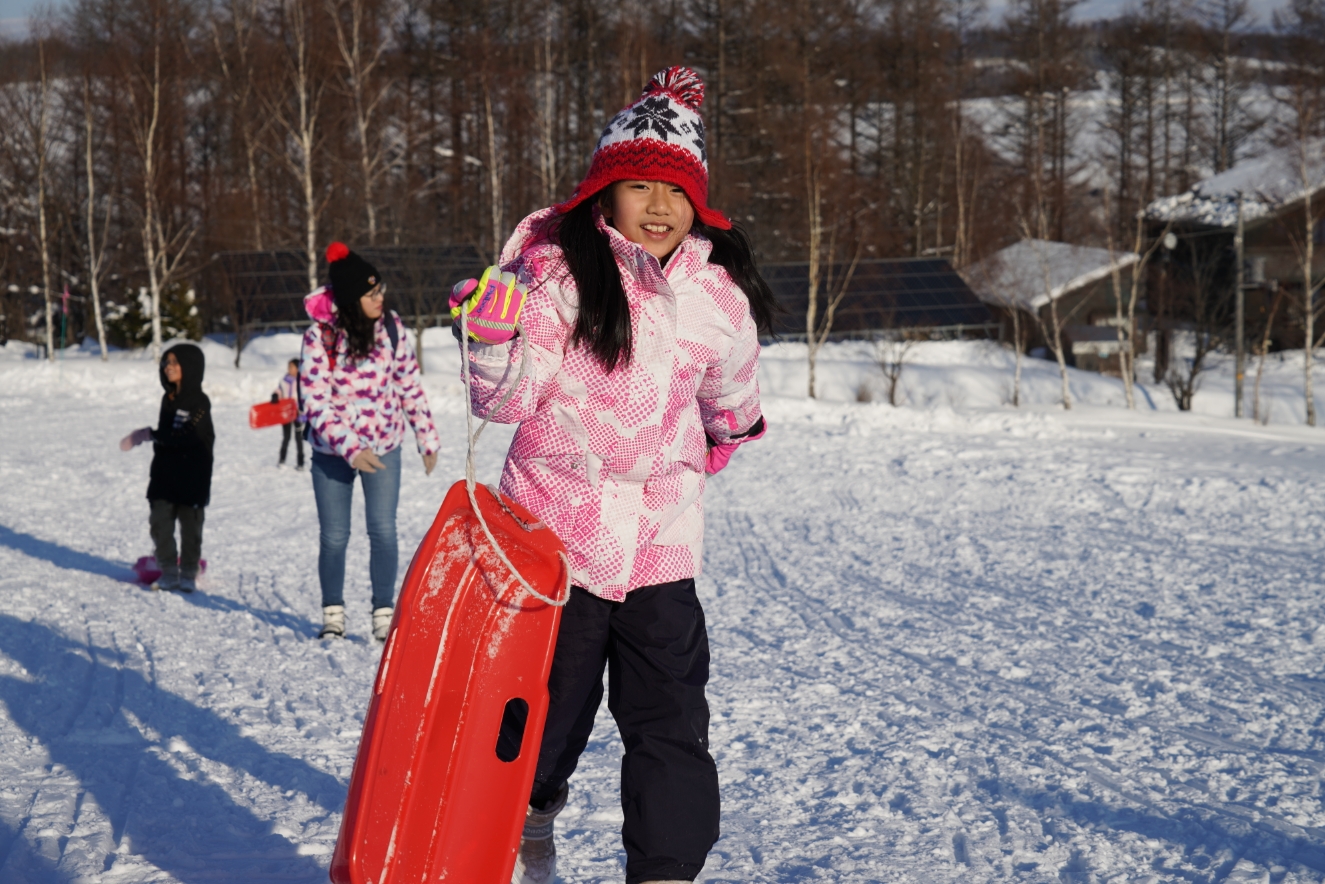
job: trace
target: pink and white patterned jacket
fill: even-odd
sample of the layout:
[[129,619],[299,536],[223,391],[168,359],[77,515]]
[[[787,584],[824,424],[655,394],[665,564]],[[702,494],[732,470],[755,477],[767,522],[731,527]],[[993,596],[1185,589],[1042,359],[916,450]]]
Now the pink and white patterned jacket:
[[701,570],[706,449],[706,433],[719,443],[738,441],[761,420],[757,372],[759,345],[747,298],[722,266],[707,263],[712,243],[696,234],[686,238],[663,270],[657,259],[597,218],[614,251],[631,312],[634,358],[610,374],[585,348],[569,346],[577,315],[578,295],[560,248],[539,235],[552,209],[525,218],[501,253],[502,269],[513,272],[530,289],[521,318],[525,335],[501,345],[470,344],[474,413],[485,417],[516,380],[525,345],[530,352],[528,375],[493,421],[519,424],[505,463],[500,489],[546,522],[567,545],[574,583],[607,600],[622,600],[632,589],[696,576]]
[[[420,368],[402,320],[391,313],[376,322],[374,347],[363,361],[355,362],[349,357],[347,337],[340,329],[335,329],[335,370],[322,341],[321,325],[330,317],[329,294],[322,289],[305,298],[309,314],[317,321],[304,333],[300,377],[305,421],[310,425],[313,451],[340,456],[350,463],[365,448],[383,456],[403,444],[406,418],[413,429],[420,454],[436,454],[441,444],[420,380]],[[389,319],[397,324],[398,344],[393,354],[385,323]]]

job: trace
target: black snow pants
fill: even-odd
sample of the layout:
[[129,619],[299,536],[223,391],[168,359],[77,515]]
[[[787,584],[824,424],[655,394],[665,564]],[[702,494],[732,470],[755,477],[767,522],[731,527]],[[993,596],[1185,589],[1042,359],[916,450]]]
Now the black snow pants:
[[603,694],[602,674],[606,666],[609,678],[608,703],[625,747],[621,771],[622,837],[627,857],[626,884],[674,879],[694,880],[719,834],[719,789],[716,765],[708,750],[709,711],[704,691],[709,672],[709,648],[703,611],[692,579],[633,589],[622,603],[603,600],[576,586],[563,612],[549,680],[550,703],[530,803],[539,808],[547,805],[571,776],[588,741]]
[[[158,563],[164,573],[170,573],[177,567],[180,574],[192,578],[197,576],[199,569],[205,512],[205,508],[175,504],[166,500],[156,499],[150,501],[149,527]],[[175,524],[177,520],[180,527],[180,548],[175,545]]]
[[303,431],[303,425],[292,422],[282,425],[282,440],[280,448],[278,464],[284,465],[286,459],[289,445],[292,435],[295,439],[297,454],[297,466],[302,468],[304,464]]

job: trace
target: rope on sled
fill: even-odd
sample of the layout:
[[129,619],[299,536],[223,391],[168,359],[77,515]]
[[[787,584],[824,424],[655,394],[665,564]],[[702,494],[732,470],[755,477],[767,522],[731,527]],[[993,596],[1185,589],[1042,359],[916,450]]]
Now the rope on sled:
[[[463,309],[459,313],[466,408],[467,459],[466,464],[466,489],[471,506],[485,537],[492,546],[500,560],[517,579],[525,592],[545,603],[555,607],[565,606],[569,600],[571,585],[571,567],[565,552],[559,552],[566,574],[566,583],[562,597],[559,601],[544,595],[533,588],[509,559],[486,522],[476,498],[476,487],[474,454],[479,436],[491,421],[491,415],[500,412],[519,388],[527,373],[529,350],[527,337],[522,341],[520,367],[515,381],[501,398],[496,407],[489,410],[476,432],[472,428],[472,400],[467,313]],[[517,321],[516,328],[518,337],[524,338],[523,326]],[[499,492],[493,491],[494,497],[501,503]]]

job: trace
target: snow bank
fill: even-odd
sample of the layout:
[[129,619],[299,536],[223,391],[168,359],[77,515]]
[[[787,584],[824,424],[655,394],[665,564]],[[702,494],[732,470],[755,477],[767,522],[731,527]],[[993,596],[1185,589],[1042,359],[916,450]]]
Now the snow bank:
[[[919,342],[908,352],[899,385],[899,404],[908,408],[972,410],[1010,409],[1013,389],[1014,356],[1011,350],[991,341]],[[830,402],[887,401],[886,380],[878,363],[880,351],[870,342],[845,342],[826,345],[819,354],[816,371],[818,399]],[[1302,351],[1286,351],[1268,356],[1262,383],[1262,413],[1265,423],[1304,424]],[[792,398],[805,398],[808,372],[806,344],[780,343],[766,347],[761,357],[760,378],[764,392]],[[1202,375],[1192,412],[1219,417],[1233,417],[1234,364],[1231,356],[1215,354],[1210,371]],[[1054,408],[1060,404],[1061,384],[1057,364],[1052,360],[1022,357],[1021,405],[1033,408]],[[1126,408],[1125,392],[1120,379],[1069,368],[1069,387],[1074,405]],[[1176,403],[1166,386],[1152,383],[1153,361],[1146,357],[1138,360],[1137,406],[1143,412],[1176,412]],[[1247,415],[1251,415],[1253,387],[1258,360],[1249,360],[1244,395]],[[1325,415],[1325,398],[1317,396],[1317,413]],[[1323,374],[1315,386],[1325,385]]]
[[[1011,409],[1014,362],[1012,351],[992,341],[917,342],[907,353],[899,387],[899,405],[907,409],[974,411]],[[159,401],[160,389],[154,364],[147,351],[118,351],[104,364],[95,351],[80,349],[51,365],[35,357],[32,347],[12,342],[0,349],[0,386],[11,391],[57,391],[75,397],[111,396],[133,401]],[[299,355],[300,335],[279,333],[252,340],[245,346],[239,370],[234,368],[234,349],[208,339],[200,343],[209,361],[204,388],[217,403],[251,404],[266,401],[285,369],[286,361]],[[887,382],[878,363],[880,351],[870,342],[827,343],[818,354],[816,394],[821,402],[887,402]],[[1302,351],[1286,351],[1268,356],[1262,386],[1262,418],[1266,424],[1304,424]],[[423,335],[424,388],[444,409],[462,413],[459,352],[449,328],[430,328]],[[808,373],[806,344],[784,342],[766,346],[761,356],[760,383],[766,396],[805,399]],[[1193,406],[1194,413],[1217,417],[1233,416],[1233,359],[1216,353],[1201,380]],[[1023,408],[1052,409],[1059,406],[1061,391],[1059,372],[1055,361],[1025,356],[1022,365],[1021,404]],[[1069,388],[1075,405],[1124,409],[1125,395],[1120,379],[1069,368]],[[1172,412],[1178,410],[1166,386],[1152,383],[1153,363],[1143,358],[1138,365],[1137,404],[1143,412]],[[1250,415],[1257,360],[1250,360],[1245,389],[1246,414]],[[1317,398],[1317,413],[1325,415],[1325,398]],[[1316,384],[1325,396],[1325,372]]]

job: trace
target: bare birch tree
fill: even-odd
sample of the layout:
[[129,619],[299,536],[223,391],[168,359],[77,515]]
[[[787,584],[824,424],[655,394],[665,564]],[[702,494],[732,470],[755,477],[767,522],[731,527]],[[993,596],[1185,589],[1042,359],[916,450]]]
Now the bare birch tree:
[[160,360],[163,341],[161,307],[163,290],[176,279],[196,229],[190,225],[173,225],[168,222],[160,204],[158,191],[162,174],[161,133],[165,84],[162,68],[162,52],[165,35],[161,11],[157,10],[151,19],[151,70],[135,69],[132,74],[138,82],[128,92],[133,111],[130,124],[139,155],[143,186],[141,213],[141,231],[150,300],[153,359]]
[[[366,0],[328,0],[328,11],[335,30],[337,46],[343,66],[344,87],[349,96],[359,149],[359,175],[362,188],[369,243],[376,245],[378,223],[376,186],[385,166],[386,144],[377,121],[378,112],[393,86],[391,78],[377,76],[389,44],[389,32],[386,25],[394,15],[394,4],[389,1],[375,19]],[[343,12],[348,6],[348,23]]]
[[55,361],[53,300],[50,280],[51,274],[50,246],[46,212],[47,170],[49,159],[49,141],[50,93],[46,70],[44,41],[38,40],[39,78],[38,116],[34,136],[34,146],[37,158],[37,213],[39,225],[39,245],[41,256],[43,297],[45,310],[46,348],[48,360]]
[[87,258],[90,295],[93,307],[101,360],[105,362],[108,358],[105,326],[101,307],[100,286],[109,235],[112,214],[109,199],[104,211],[102,231],[98,242],[96,216],[96,179],[94,165],[94,114],[92,100],[92,78],[90,74],[85,74],[83,86],[83,100],[85,143],[84,153],[87,195],[86,208]]
[[269,117],[255,113],[257,86],[255,75],[254,45],[259,27],[260,0],[229,0],[228,16],[225,22],[214,16],[210,22],[213,42],[221,73],[230,94],[234,123],[241,140],[249,201],[251,240],[252,247],[257,250],[264,249],[264,225],[259,178],[258,157],[262,136],[268,125]]
[[1106,211],[1106,233],[1110,264],[1110,274],[1115,303],[1115,322],[1119,352],[1119,369],[1124,385],[1127,407],[1132,410],[1136,409],[1135,390],[1135,355],[1136,313],[1141,285],[1147,265],[1171,228],[1171,221],[1142,253],[1144,238],[1144,211],[1138,211],[1135,216],[1135,235],[1131,254],[1138,257],[1132,265],[1129,298],[1124,312],[1121,276],[1122,263],[1116,255],[1109,190],[1104,192]]
[[1023,232],[1036,256],[1039,267],[1043,293],[1047,299],[1050,313],[1049,323],[1045,322],[1041,310],[1034,310],[1033,314],[1047,343],[1054,354],[1060,371],[1061,393],[1061,402],[1065,410],[1070,410],[1072,406],[1068,369],[1063,341],[1063,330],[1085,301],[1081,302],[1065,316],[1060,316],[1058,308],[1058,298],[1053,286],[1049,261],[1041,245],[1042,241],[1029,236],[1030,226],[1023,220]]
[[1283,299],[1284,291],[1281,287],[1276,286],[1262,334],[1261,341],[1257,352],[1258,362],[1253,394],[1253,420],[1263,424],[1268,423],[1269,417],[1269,409],[1262,413],[1261,404],[1261,388],[1265,365],[1272,339],[1274,321]]
[[1275,27],[1285,36],[1289,62],[1287,83],[1277,91],[1288,116],[1282,135],[1289,143],[1302,196],[1302,223],[1300,234],[1291,229],[1287,231],[1297,259],[1302,286],[1301,319],[1304,335],[1303,379],[1306,421],[1309,426],[1316,426],[1317,420],[1314,393],[1313,362],[1316,345],[1315,322],[1317,316],[1316,295],[1323,281],[1315,273],[1315,241],[1319,222],[1315,194],[1325,182],[1325,74],[1320,65],[1321,52],[1325,52],[1325,8],[1319,0],[1293,0],[1286,9],[1274,14]]

